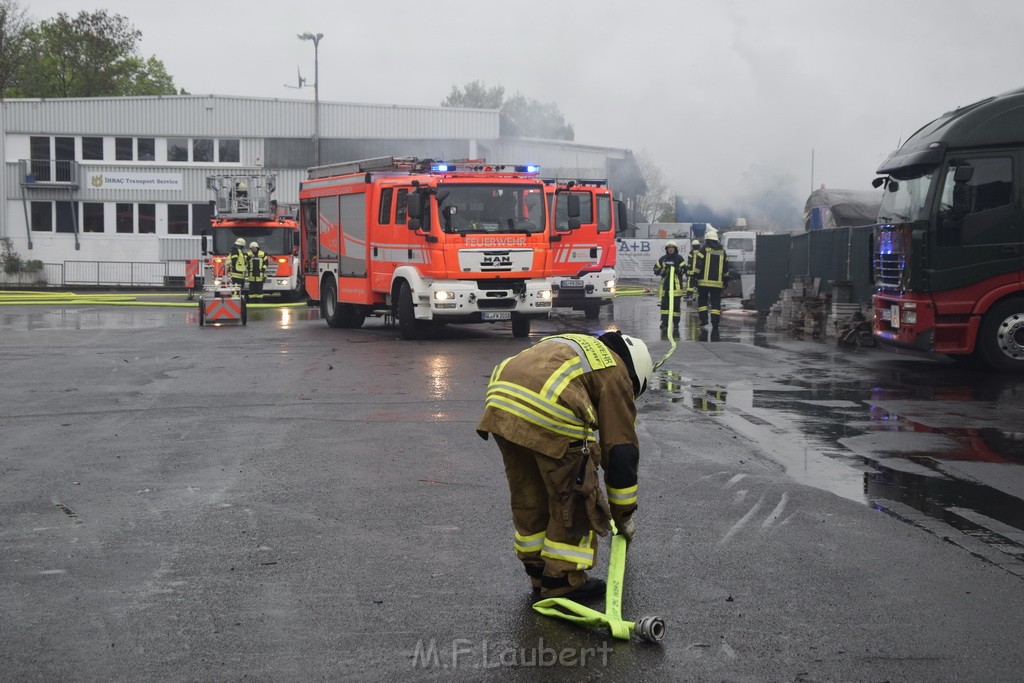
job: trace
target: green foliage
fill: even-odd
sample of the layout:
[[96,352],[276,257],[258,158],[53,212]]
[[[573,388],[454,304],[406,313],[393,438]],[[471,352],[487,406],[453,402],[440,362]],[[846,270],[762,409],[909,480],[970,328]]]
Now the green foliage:
[[86,97],[176,94],[177,90],[163,63],[154,57],[144,58],[136,53],[141,34],[125,17],[102,10],[91,12],[82,11],[74,17],[62,12],[52,19],[42,21],[26,31],[28,49],[33,57],[21,67],[15,85],[4,90],[3,95],[9,97]]
[[38,259],[29,259],[24,262],[23,267],[23,272],[28,273],[35,273],[39,272],[43,270],[44,265],[42,261]]
[[7,274],[14,274],[20,272],[23,267],[23,262],[21,257],[14,249],[12,240],[8,237],[0,238],[0,244],[2,244],[2,252],[0,252],[0,261],[3,265],[3,271]]
[[489,87],[481,81],[473,81],[460,88],[454,85],[440,106],[451,107],[497,109],[513,124],[518,136],[570,140],[574,140],[574,129],[572,124],[566,122],[555,103],[542,103],[535,99],[529,99],[519,92],[506,99],[504,86]]
[[30,26],[25,9],[20,6],[16,0],[0,0],[0,94],[6,93],[17,84],[20,73],[29,60],[29,44],[28,33]]

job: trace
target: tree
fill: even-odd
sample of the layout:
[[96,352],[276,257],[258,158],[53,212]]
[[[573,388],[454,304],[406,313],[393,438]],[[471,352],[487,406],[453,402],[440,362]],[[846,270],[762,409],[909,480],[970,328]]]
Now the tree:
[[19,75],[28,59],[29,30],[31,25],[24,8],[20,6],[17,0],[0,0],[0,97],[16,85]]
[[519,92],[506,99],[504,86],[489,87],[481,81],[472,81],[462,88],[453,85],[449,94],[440,105],[444,107],[452,107],[498,109],[513,125],[516,133],[520,136],[570,140],[574,140],[574,129],[572,124],[566,122],[555,103],[542,103],[535,99],[529,99]]
[[673,196],[664,179],[664,175],[661,169],[655,162],[651,154],[645,149],[636,155],[636,160],[642,176],[647,186],[647,192],[639,197],[636,208],[637,222],[675,222],[675,208]]
[[28,32],[34,59],[26,64],[15,94],[24,97],[87,97],[176,94],[176,89],[162,62],[154,57],[144,58],[137,54],[137,46],[142,34],[124,16],[108,14],[106,10],[83,11],[73,18],[61,12],[53,20],[44,20]]

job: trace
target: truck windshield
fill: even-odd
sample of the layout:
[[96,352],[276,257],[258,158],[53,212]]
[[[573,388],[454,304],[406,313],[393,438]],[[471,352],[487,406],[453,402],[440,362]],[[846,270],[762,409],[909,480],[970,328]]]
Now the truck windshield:
[[910,178],[900,179],[890,178],[881,202],[878,219],[880,223],[901,223],[926,220],[929,214],[928,203],[929,190],[934,179],[936,169],[930,169],[921,174]]
[[224,255],[230,253],[237,238],[242,238],[245,242],[245,248],[248,252],[250,243],[254,241],[258,242],[261,249],[269,255],[283,255],[291,252],[291,240],[288,235],[294,228],[263,226],[225,226],[212,229],[212,254]]
[[545,228],[543,190],[541,185],[534,186],[497,184],[465,184],[443,183],[439,185],[439,196],[444,190],[449,193],[437,204],[443,232],[459,234],[476,233],[502,233],[513,232],[536,233],[543,232]]

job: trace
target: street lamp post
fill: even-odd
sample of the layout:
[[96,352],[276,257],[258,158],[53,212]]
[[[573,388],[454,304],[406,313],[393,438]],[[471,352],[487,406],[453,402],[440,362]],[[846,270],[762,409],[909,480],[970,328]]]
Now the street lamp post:
[[320,124],[319,95],[318,56],[318,49],[319,43],[323,36],[323,33],[315,33],[306,32],[296,36],[301,40],[312,41],[314,45],[314,54],[315,58],[314,67],[314,135],[313,139],[314,145],[314,166],[320,166]]

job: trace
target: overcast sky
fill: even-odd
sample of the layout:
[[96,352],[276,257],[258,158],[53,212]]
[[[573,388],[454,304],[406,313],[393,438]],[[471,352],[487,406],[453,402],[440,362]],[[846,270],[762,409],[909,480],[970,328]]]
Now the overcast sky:
[[672,2],[591,0],[587,2],[455,0],[370,2],[327,0],[229,2],[222,0],[130,1],[37,0],[23,3],[35,20],[101,8],[127,17],[142,33],[141,54],[162,59],[176,84],[191,93],[313,99],[312,89],[295,90],[296,68],[313,80],[313,44],[297,40],[296,33],[320,31],[320,97],[326,101],[438,106],[454,85],[479,80],[545,102],[554,102],[576,130],[576,142],[651,152],[674,193],[720,205],[750,190],[752,179],[785,175],[800,206],[813,186],[868,190],[878,164],[917,128],[948,110],[1024,85],[1024,3],[1017,0],[896,0],[889,2],[854,0],[678,0]]

